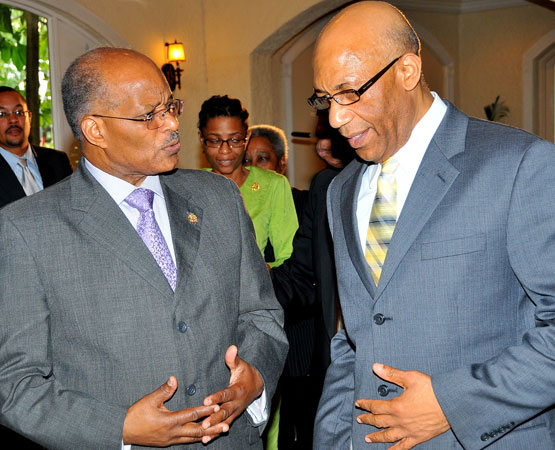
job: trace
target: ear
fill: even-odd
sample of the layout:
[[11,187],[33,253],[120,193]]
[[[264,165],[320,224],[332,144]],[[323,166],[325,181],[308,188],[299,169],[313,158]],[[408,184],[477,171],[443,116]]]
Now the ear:
[[104,126],[104,123],[101,118],[96,117],[89,115],[83,117],[81,124],[81,131],[84,138],[91,144],[98,147],[105,148],[107,147],[106,140],[105,141],[106,130]]
[[29,124],[33,123],[32,122],[32,112],[30,111],[28,112],[28,116]]
[[278,173],[283,174],[285,173],[287,164],[287,161],[285,156],[284,156],[279,160],[278,165]]
[[421,69],[422,65],[421,58],[416,55],[412,53],[406,53],[399,61],[400,68],[398,72],[401,74],[401,82],[404,89],[408,91],[412,91],[417,86],[421,79]]

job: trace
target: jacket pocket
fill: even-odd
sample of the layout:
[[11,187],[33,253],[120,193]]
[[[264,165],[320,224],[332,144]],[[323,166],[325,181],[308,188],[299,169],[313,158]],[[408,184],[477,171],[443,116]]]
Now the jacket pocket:
[[486,250],[486,237],[484,233],[476,235],[443,241],[426,243],[421,244],[421,256],[423,260],[440,258],[484,251]]

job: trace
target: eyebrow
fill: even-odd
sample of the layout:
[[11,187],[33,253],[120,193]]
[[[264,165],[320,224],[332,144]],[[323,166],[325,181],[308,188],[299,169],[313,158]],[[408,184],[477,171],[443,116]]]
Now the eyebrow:
[[139,116],[143,116],[152,113],[158,108],[163,105],[167,105],[170,101],[174,100],[174,98],[173,94],[169,96],[169,98],[164,102],[160,102],[154,105],[148,104],[144,106],[146,108],[144,109],[149,108],[149,110],[143,114],[139,114]]
[[[349,90],[347,89],[357,90],[354,88],[349,86],[353,86],[348,82],[344,82],[334,86],[333,90],[336,94],[337,93],[343,90]],[[320,89],[314,89],[314,93],[321,94],[327,94],[332,95],[330,93]]]
[[[18,107],[23,108],[23,105],[21,104],[16,104],[15,107],[16,108]],[[5,106],[4,106],[0,105],[0,109],[9,109]]]

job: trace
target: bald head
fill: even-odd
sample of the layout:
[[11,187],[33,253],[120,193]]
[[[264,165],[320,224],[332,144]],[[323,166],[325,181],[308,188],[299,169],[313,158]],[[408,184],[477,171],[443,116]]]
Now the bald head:
[[363,51],[366,55],[370,55],[383,61],[390,60],[405,53],[413,53],[420,56],[420,42],[414,30],[402,12],[390,4],[383,2],[366,1],[354,4],[344,9],[333,18],[324,29],[320,35],[316,46],[327,50],[339,46],[353,50]]
[[133,50],[128,49],[103,47],[94,49],[78,57],[68,68],[62,81],[62,95],[65,114],[74,136],[80,142],[82,138],[80,126],[81,120],[86,114],[93,113],[96,102],[101,102],[109,110],[117,107],[120,99],[112,93],[131,81],[139,66],[149,66],[156,72],[160,72],[154,63],[146,56]]
[[368,161],[383,162],[401,148],[407,141],[414,127],[434,100],[422,79],[419,39],[407,19],[398,9],[387,3],[367,1],[354,4],[346,8],[333,18],[320,34],[315,47],[313,63],[314,73],[314,92],[317,97],[331,97],[329,120],[331,125],[347,138],[360,157]]

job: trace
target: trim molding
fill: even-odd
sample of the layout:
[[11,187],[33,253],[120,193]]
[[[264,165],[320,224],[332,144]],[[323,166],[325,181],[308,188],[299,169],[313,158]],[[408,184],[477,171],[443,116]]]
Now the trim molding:
[[520,6],[530,5],[532,3],[522,0],[421,0],[417,1],[411,0],[395,0],[391,2],[401,10],[417,10],[444,13],[453,13],[457,14],[491,10]]

